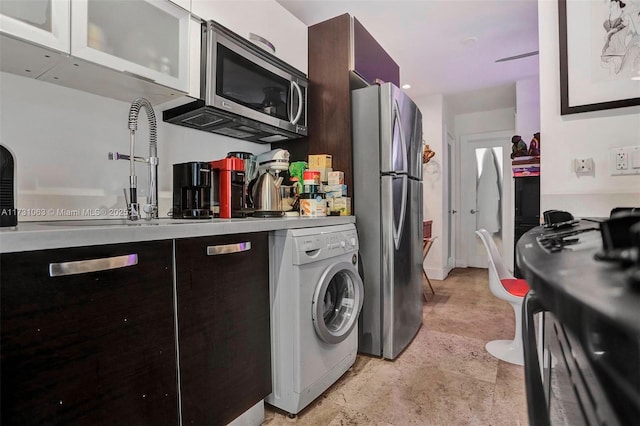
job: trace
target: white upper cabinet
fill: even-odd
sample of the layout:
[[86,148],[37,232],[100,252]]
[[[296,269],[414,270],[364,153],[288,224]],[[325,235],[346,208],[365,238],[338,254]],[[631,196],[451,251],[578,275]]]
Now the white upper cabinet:
[[[270,53],[303,72],[307,74],[307,27],[279,4],[275,1],[253,0],[240,1],[236,0],[191,0],[191,12],[204,20],[213,20],[254,43]],[[275,54],[265,43],[256,40],[260,38],[266,40],[275,47]]]
[[199,21],[191,21],[189,0],[0,0],[0,70],[128,102],[139,96],[147,97],[154,105],[176,99],[194,89],[190,88],[190,50],[201,48],[189,31],[199,34]]
[[0,0],[0,33],[16,38],[29,41],[38,45],[50,48],[59,52],[70,53],[70,0]]
[[171,2],[179,6],[188,11],[190,11],[190,7],[191,0],[171,0]]
[[71,52],[72,56],[140,77],[183,92],[189,92],[189,12],[168,1],[148,0],[129,1],[73,0],[71,10]]

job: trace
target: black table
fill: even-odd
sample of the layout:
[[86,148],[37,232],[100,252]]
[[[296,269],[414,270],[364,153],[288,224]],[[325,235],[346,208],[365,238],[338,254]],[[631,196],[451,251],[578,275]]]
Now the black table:
[[[586,389],[587,398],[597,406],[599,394],[604,394],[611,405],[615,419],[605,419],[613,423],[619,422],[623,424],[640,418],[640,288],[631,284],[627,277],[627,268],[617,263],[596,261],[593,256],[603,248],[597,221],[581,220],[574,227],[553,230],[537,227],[524,234],[517,244],[517,262],[531,288],[524,304],[523,320],[525,347],[525,372],[531,421],[546,423],[542,418],[531,419],[532,404],[545,402],[543,396],[535,395],[540,377],[531,364],[538,362],[535,352],[535,336],[527,343],[533,324],[531,310],[549,312],[570,338],[564,345],[570,346],[572,341],[577,347],[569,347],[569,352],[583,353],[588,373],[596,376],[591,382],[599,385],[600,389]],[[579,362],[575,362],[579,375],[586,375]],[[548,244],[554,241],[564,241],[565,245]]]

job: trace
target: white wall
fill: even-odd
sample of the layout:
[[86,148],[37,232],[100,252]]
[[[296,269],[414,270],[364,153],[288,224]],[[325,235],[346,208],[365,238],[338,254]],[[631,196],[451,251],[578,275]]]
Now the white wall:
[[[128,161],[109,161],[107,153],[113,151],[129,153],[129,133],[127,122],[130,104],[91,94],[7,73],[0,73],[0,141],[16,154],[17,168],[17,207],[40,209],[70,209],[117,208],[124,207],[123,188],[128,186],[129,166]],[[251,143],[173,125],[162,122],[162,112],[156,109],[158,132],[160,215],[165,217],[171,205],[172,177],[172,164],[189,161],[209,161],[225,157],[228,151],[265,152],[270,145]],[[136,155],[148,157],[148,129],[146,113],[141,110],[136,140]],[[136,169],[142,196],[146,196],[148,167],[138,163]],[[56,214],[44,217],[22,216],[18,220],[53,220],[74,218]]]
[[[109,151],[129,152],[129,133],[127,121],[130,102],[123,102],[6,73],[0,73],[0,142],[13,151],[17,158],[17,207],[24,209],[31,208],[40,210],[114,208],[124,207],[123,188],[128,186],[129,163],[125,161],[109,161],[107,155]],[[192,0],[192,10],[200,10],[205,18],[214,19],[247,38],[252,31],[267,38],[277,47],[277,56],[305,72],[307,67],[307,30],[305,25],[274,0],[265,0],[245,2]],[[158,129],[159,181],[159,212],[165,217],[172,203],[172,164],[189,161],[209,161],[225,157],[228,151],[244,151],[260,153],[270,149],[270,145],[247,142],[164,123],[161,110],[169,105],[155,107]],[[148,129],[146,113],[141,111],[136,141],[136,155],[148,157]],[[148,167],[142,164],[136,164],[140,203],[146,195]],[[74,218],[56,213],[44,216],[20,216],[19,220],[53,220]]]
[[[539,25],[541,145],[541,210],[560,209],[569,211],[575,216],[608,216],[611,209],[617,206],[640,206],[640,176],[609,176],[609,147],[640,145],[640,107],[624,108],[560,116],[560,107],[558,10],[556,1],[538,1]],[[578,177],[572,170],[572,160],[577,157],[593,158],[595,166],[595,175]]]
[[522,80],[516,82],[516,124],[515,128],[516,134],[520,134],[528,146],[532,138],[533,134],[540,131],[540,87],[538,78]]
[[481,133],[515,129],[515,108],[504,108],[495,110],[464,114],[455,115],[455,132],[458,138],[464,135],[476,134]]
[[[191,0],[191,9],[193,13],[206,20],[212,19],[249,40],[249,34],[253,33],[265,38],[276,47],[276,56],[303,72],[307,74],[307,36],[308,32],[306,25],[278,3],[272,0]],[[268,51],[271,51],[259,42],[255,44]]]
[[444,279],[446,275],[446,233],[448,216],[443,213],[443,202],[446,173],[446,140],[444,136],[444,125],[445,113],[442,94],[427,97],[414,99],[423,116],[423,139],[436,154],[429,163],[423,166],[423,220],[432,220],[432,236],[438,236],[433,245],[428,256],[423,265],[428,276],[435,279]]
[[[496,110],[456,115],[454,128],[458,143],[458,167],[460,177],[467,171],[476,171],[475,164],[467,164],[462,155],[463,149],[462,140],[472,139],[476,136],[492,132],[507,131],[513,131],[516,125],[515,118],[515,108],[505,108]],[[463,186],[457,196],[456,204],[459,208],[456,220],[457,235],[456,244],[456,266],[467,266],[469,250],[473,250],[473,245],[469,243],[469,239],[473,238],[476,244],[480,244],[473,234],[467,229],[465,220],[469,219],[467,210],[462,207],[466,204],[462,201],[465,194]],[[513,223],[507,223],[503,235],[507,236],[512,235]],[[511,192],[512,179],[505,178],[505,183],[510,185],[502,190]],[[505,260],[510,264],[511,256],[505,255]]]
[[[451,133],[457,141],[458,145],[454,154],[455,180],[452,186],[458,184],[462,169],[470,165],[460,164],[460,140],[462,136],[507,130],[513,130],[515,126],[515,108],[508,108],[476,113],[453,115],[447,108],[442,95],[434,95],[429,97],[413,99],[423,113],[423,129],[425,142],[436,152],[436,156],[427,164],[423,166],[423,202],[424,220],[432,220],[432,235],[439,237],[435,242],[423,266],[430,278],[443,279],[448,275],[447,256],[447,236],[449,216],[444,202],[446,196],[447,180],[446,168],[447,164],[446,133]],[[462,202],[460,194],[456,194],[453,208],[459,211],[454,217],[456,230],[455,248],[456,252],[456,265],[461,266],[466,265],[467,236],[462,234]]]

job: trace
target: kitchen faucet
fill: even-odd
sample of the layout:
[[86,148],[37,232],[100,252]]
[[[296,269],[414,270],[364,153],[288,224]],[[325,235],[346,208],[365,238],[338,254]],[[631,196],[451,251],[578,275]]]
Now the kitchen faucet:
[[[129,220],[137,220],[141,218],[140,206],[137,200],[137,177],[135,174],[135,162],[149,163],[149,194],[147,198],[147,202],[143,207],[143,211],[146,219],[158,218],[158,188],[157,184],[158,168],[157,145],[157,128],[155,115],[151,103],[146,99],[141,97],[134,100],[129,111],[128,126],[130,130],[130,155],[121,154],[117,152],[109,152],[109,159],[114,160],[129,160],[130,164],[129,189],[129,193],[125,190],[125,202],[127,202],[127,211]],[[139,113],[143,106],[146,110],[149,126],[149,134],[150,138],[149,147],[149,158],[135,156],[134,152],[135,144],[135,136]]]

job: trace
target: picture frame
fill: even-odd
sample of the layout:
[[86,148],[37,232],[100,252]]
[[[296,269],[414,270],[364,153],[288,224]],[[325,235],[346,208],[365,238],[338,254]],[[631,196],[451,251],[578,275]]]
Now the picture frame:
[[[630,61],[624,62],[625,49],[620,37],[623,33],[612,43],[610,35],[615,31],[608,31],[614,22],[624,30],[624,12],[613,10],[621,4],[616,0],[605,1],[599,0],[558,0],[559,24],[559,35],[561,107],[561,115],[626,107],[640,105],[640,70],[633,69]],[[611,20],[617,11],[621,20]]]

